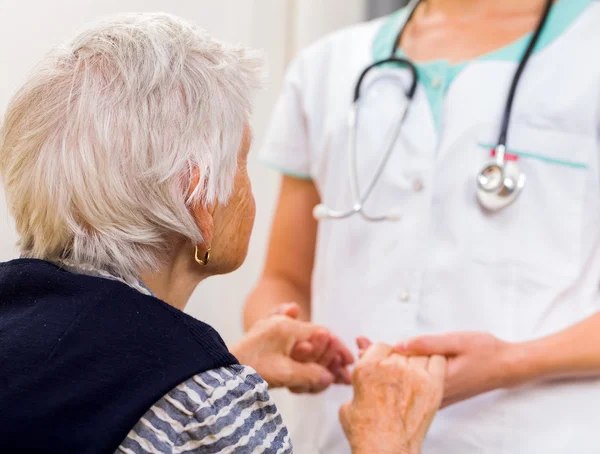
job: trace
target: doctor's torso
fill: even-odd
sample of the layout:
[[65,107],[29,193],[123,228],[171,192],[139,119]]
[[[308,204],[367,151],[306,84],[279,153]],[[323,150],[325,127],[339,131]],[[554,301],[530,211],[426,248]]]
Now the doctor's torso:
[[[419,65],[420,83],[392,155],[365,208],[374,215],[392,210],[402,216],[398,222],[368,223],[358,216],[343,221],[320,221],[313,278],[312,311],[314,322],[328,326],[349,345],[360,334],[377,341],[394,342],[418,334],[468,330],[487,331],[507,341],[525,341],[561,330],[600,310],[600,252],[600,58],[596,57],[600,44],[600,3],[587,0],[564,0],[556,5],[546,31],[521,80],[512,112],[507,148],[527,177],[526,186],[514,204],[496,213],[485,212],[476,201],[476,176],[491,159],[490,151],[496,143],[509,86],[523,51],[520,42],[460,66],[441,62]],[[600,402],[600,380],[538,385],[516,390],[490,393],[441,411],[434,424],[423,453],[476,453],[511,454],[600,452],[600,433],[596,428],[596,407]],[[329,207],[345,209],[353,205],[348,171],[347,114],[358,75],[390,45],[385,27],[393,29],[394,17],[335,33],[306,51],[291,68],[297,107],[303,114],[303,156],[279,154],[267,143],[263,158],[291,173],[307,173],[316,185],[322,199]],[[368,184],[384,150],[385,138],[404,100],[397,88],[410,84],[408,71],[385,67],[365,83],[367,100],[358,121],[357,160],[362,188]],[[298,453],[345,453],[349,452],[336,416],[340,404],[349,398],[352,390],[337,388],[303,401],[300,427],[291,429]],[[279,106],[283,117],[292,111]]]

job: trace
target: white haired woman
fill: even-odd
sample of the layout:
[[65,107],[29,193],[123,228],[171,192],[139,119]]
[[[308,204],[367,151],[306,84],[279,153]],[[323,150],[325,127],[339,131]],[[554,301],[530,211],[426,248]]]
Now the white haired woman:
[[[244,261],[256,211],[245,164],[251,139],[248,127],[252,93],[259,85],[260,62],[249,52],[217,43],[197,28],[164,14],[123,15],[96,25],[45,58],[10,103],[0,133],[0,168],[9,205],[20,237],[21,258],[0,266],[0,452],[59,453],[160,452],[291,452],[289,436],[260,376],[238,362],[252,365],[271,386],[286,386],[298,391],[319,391],[344,376],[344,368],[353,358],[330,333],[292,319],[297,307],[289,306],[248,334],[230,353],[216,331],[182,312],[194,288],[205,278],[234,271]],[[294,347],[323,351],[319,362],[299,363],[289,356]]]

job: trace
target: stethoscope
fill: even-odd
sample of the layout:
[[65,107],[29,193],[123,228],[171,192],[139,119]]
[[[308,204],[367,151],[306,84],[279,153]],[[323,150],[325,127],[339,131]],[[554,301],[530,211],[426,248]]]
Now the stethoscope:
[[[349,165],[350,184],[353,207],[345,211],[336,211],[321,203],[314,208],[313,215],[317,220],[332,219],[343,219],[358,214],[368,221],[376,222],[387,221],[396,221],[400,219],[400,213],[391,213],[379,216],[368,215],[364,207],[381,177],[392,154],[416,92],[418,81],[418,73],[415,65],[407,59],[396,57],[397,49],[406,26],[412,17],[421,0],[412,0],[407,7],[407,14],[394,43],[391,56],[368,66],[361,74],[356,85],[348,117],[348,139],[347,150]],[[401,109],[399,121],[393,128],[389,141],[384,146],[385,152],[364,192],[361,191],[358,179],[357,160],[357,138],[359,107],[361,99],[361,89],[366,76],[374,69],[387,64],[395,64],[406,68],[410,73],[412,82],[405,94],[407,101]],[[491,211],[498,211],[514,202],[525,186],[526,176],[520,170],[517,162],[506,159],[507,144],[510,120],[516,92],[523,73],[545,27],[554,0],[547,0],[544,12],[514,75],[507,99],[495,152],[494,161],[482,169],[476,179],[477,198],[484,208]]]

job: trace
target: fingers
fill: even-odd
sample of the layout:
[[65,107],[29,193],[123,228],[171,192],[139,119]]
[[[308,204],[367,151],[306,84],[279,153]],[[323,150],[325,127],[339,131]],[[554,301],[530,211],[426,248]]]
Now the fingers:
[[394,351],[398,353],[407,355],[430,356],[436,355],[449,356],[457,355],[464,350],[464,337],[462,333],[451,333],[442,335],[418,337],[398,344],[394,347]]
[[341,356],[336,349],[334,345],[334,340],[330,340],[326,349],[321,357],[317,359],[317,363],[332,370],[340,367],[342,363]]
[[356,339],[356,342],[359,349],[361,349],[366,350],[372,343],[367,337],[361,336]]
[[329,347],[331,341],[331,337],[328,331],[323,329],[319,329],[313,333],[309,340],[311,343],[313,348],[310,356],[303,361],[308,361],[319,362],[319,360],[327,351]]
[[331,347],[335,349],[340,357],[341,363],[343,365],[349,365],[354,363],[354,356],[351,350],[337,337],[332,335],[332,340]]
[[296,361],[303,362],[309,362],[311,357],[313,356],[314,348],[312,343],[308,340],[306,341],[301,341],[296,343],[293,347],[290,353],[290,357]]
[[330,363],[328,367],[330,371],[334,374],[335,378],[335,384],[341,384],[350,385],[352,382],[351,375],[348,370],[346,365],[342,363],[342,361],[338,355],[331,363]]
[[427,370],[429,361],[429,357],[425,356],[413,356],[408,358],[408,362],[409,366],[415,368],[420,369]]
[[315,363],[298,363],[290,360],[289,369],[290,372],[284,384],[287,387],[294,393],[316,393],[326,390],[334,381],[334,376],[329,370]]
[[299,316],[300,312],[300,308],[298,304],[294,303],[283,303],[274,310],[271,315],[281,315],[289,317],[295,319]]
[[333,361],[333,359],[341,355],[338,351],[339,348],[345,348],[337,339],[332,337],[327,330],[321,329],[317,329],[308,340],[297,342],[294,346],[290,355],[295,361],[304,362],[316,362],[328,368]]
[[360,362],[363,364],[368,364],[377,363],[387,358],[393,352],[393,348],[386,344],[381,343],[377,343],[371,345],[364,353],[362,357]]
[[[289,355],[292,360],[301,363],[315,363],[330,370],[334,377],[334,382],[341,384],[351,384],[351,376],[346,367],[354,362],[354,358],[351,351],[335,336],[334,336],[327,330],[306,322],[294,321],[289,320],[286,324],[286,330],[282,332],[296,341],[291,350]],[[313,392],[304,387],[291,389],[292,392],[299,393]],[[317,389],[318,393],[322,389]]]
[[[327,329],[316,326],[309,323],[297,321],[294,324],[289,334],[295,335],[297,339],[306,339],[295,344],[291,355],[294,360],[304,362],[317,362],[322,365],[327,367],[332,363],[334,359],[338,358],[341,365],[348,365],[354,363],[354,358],[352,353],[343,343],[340,339],[330,333]],[[309,342],[312,347],[307,347]]]
[[328,329],[312,324],[312,323],[295,320],[287,320],[285,334],[296,341],[308,340],[312,343],[314,348],[319,354],[319,356],[323,354],[332,336]]
[[445,357],[437,355],[430,357],[427,367],[427,369],[435,384],[441,387],[443,387],[446,375],[447,365],[447,361]]
[[[331,369],[341,366],[346,366],[351,364],[355,361],[351,351],[335,336],[326,331],[323,332],[326,333],[326,341],[316,345],[310,359],[311,360]],[[314,345],[317,342],[311,338]]]
[[365,350],[369,348],[372,343],[368,338],[364,337],[360,337],[356,339],[356,343],[359,350],[359,358],[361,358],[365,351]]
[[352,382],[355,392],[355,396],[362,395],[364,391],[369,392],[372,383],[386,377],[387,374],[381,374],[382,365],[385,367],[386,362],[393,361],[393,359],[389,357],[393,350],[391,346],[381,343],[377,343],[370,346],[364,353],[353,372],[352,377]]
[[348,369],[345,367],[340,367],[338,370],[334,371],[336,378],[336,383],[338,384],[351,385],[352,383],[352,376]]
[[386,358],[380,362],[381,365],[386,366],[386,365],[391,366],[401,366],[401,368],[405,368],[408,364],[408,358],[404,356],[391,352],[391,354]]

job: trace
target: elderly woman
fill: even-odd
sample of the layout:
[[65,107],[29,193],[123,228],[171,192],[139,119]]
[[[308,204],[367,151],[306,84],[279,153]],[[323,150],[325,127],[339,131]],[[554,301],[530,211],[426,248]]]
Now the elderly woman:
[[[111,452],[291,452],[288,433],[260,375],[238,363],[250,364],[273,386],[286,386],[296,390],[317,391],[329,386],[353,358],[330,333],[277,314],[231,349],[231,354],[216,331],[182,312],[195,287],[208,276],[232,272],[244,262],[256,209],[245,164],[251,141],[248,125],[252,92],[259,86],[260,62],[252,53],[220,44],[192,26],[168,15],[127,15],[98,24],[48,56],[23,85],[7,109],[0,135],[0,168],[8,201],[19,234],[22,258],[0,265],[0,452],[104,453]],[[295,362],[289,355],[294,346],[320,350],[331,360],[325,365]],[[298,311],[293,305],[282,310],[288,316]]]
[[[300,309],[293,304],[280,307],[274,315],[255,326],[230,353],[217,332],[182,312],[194,288],[205,278],[234,271],[245,259],[255,211],[246,165],[251,139],[248,124],[251,94],[259,84],[259,62],[250,52],[221,45],[186,23],[166,15],[128,15],[99,24],[47,57],[30,77],[9,106],[0,135],[0,167],[10,207],[20,236],[21,258],[0,266],[0,451],[36,453],[141,453],[292,452],[291,443],[281,418],[268,393],[268,384],[301,392],[322,390],[336,381],[346,381],[345,368],[353,357],[330,332],[293,319]],[[355,400],[342,408],[341,418],[355,453],[417,452],[428,424],[440,403],[444,368],[443,360],[400,357],[383,345],[369,347],[354,374]],[[315,357],[315,362],[299,361],[307,355]]]

